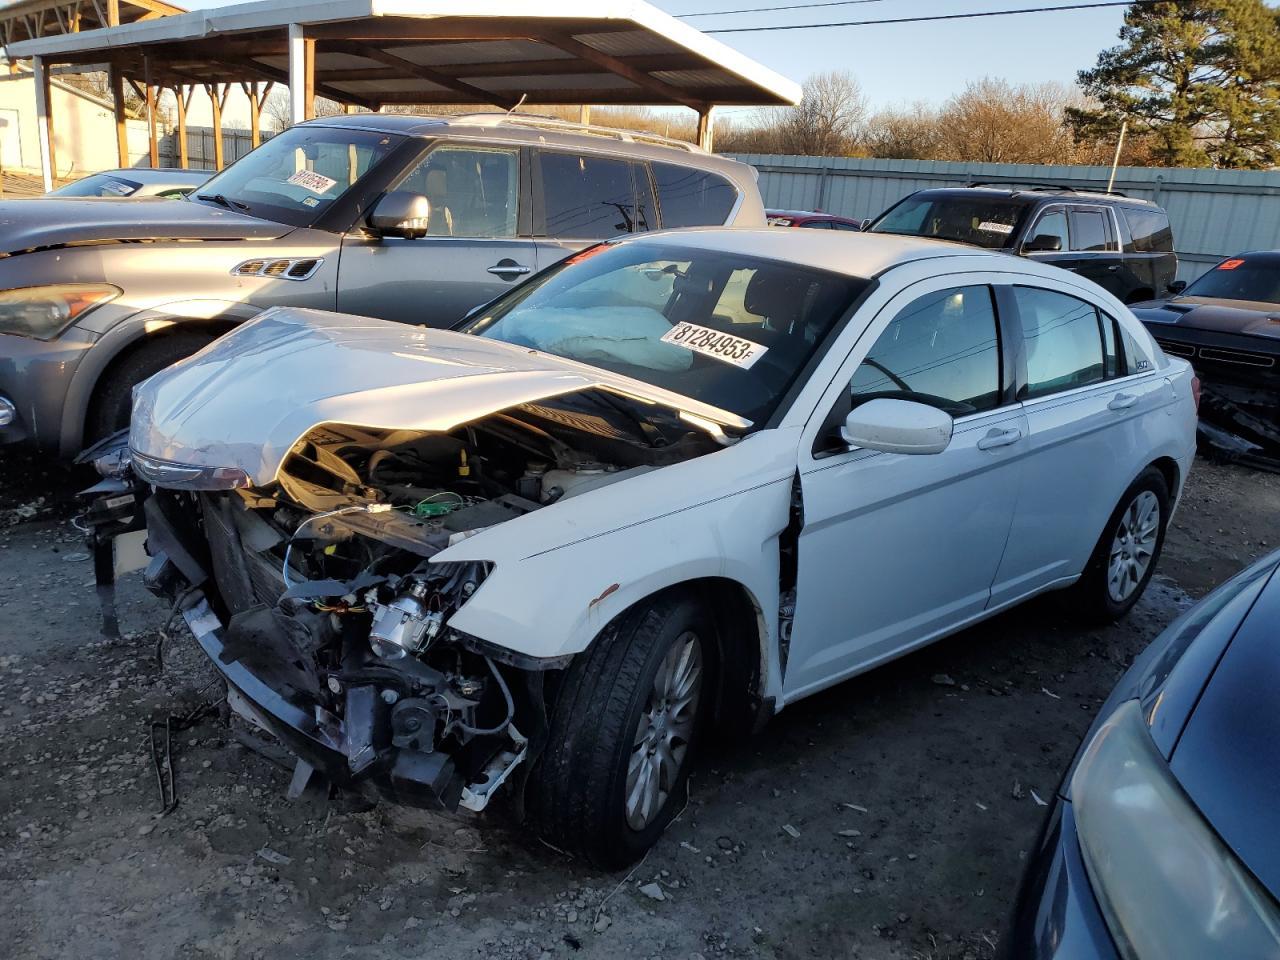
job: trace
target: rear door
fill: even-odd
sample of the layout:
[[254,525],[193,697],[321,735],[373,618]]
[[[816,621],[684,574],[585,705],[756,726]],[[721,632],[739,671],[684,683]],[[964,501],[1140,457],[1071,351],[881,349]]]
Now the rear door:
[[1072,264],[1069,269],[1101,286],[1123,301],[1127,297],[1129,282],[1120,272],[1121,259],[1117,229],[1112,211],[1108,206],[1078,205],[1069,206]]
[[340,311],[444,328],[462,318],[470,309],[495,297],[537,269],[536,248],[525,212],[528,194],[526,179],[527,152],[515,146],[443,142],[433,145],[392,188],[424,194],[432,204],[427,236],[413,239],[393,237],[374,238],[355,230],[344,238],[339,270],[337,303]]
[[1169,387],[1144,358],[1127,365],[1115,320],[1076,291],[1043,281],[998,287],[1002,308],[1015,318],[1024,343],[1018,359],[1017,392],[1029,431],[1029,443],[1011,535],[992,589],[992,606],[1080,574],[1120,496],[1144,465],[1149,443],[1144,437],[1143,418],[1156,413],[1170,398]]

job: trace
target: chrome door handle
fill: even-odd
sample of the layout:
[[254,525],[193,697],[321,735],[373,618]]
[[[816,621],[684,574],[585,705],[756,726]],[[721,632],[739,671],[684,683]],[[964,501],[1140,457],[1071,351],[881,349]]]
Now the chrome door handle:
[[505,278],[529,274],[533,270],[528,266],[512,263],[505,264],[499,263],[487,269],[488,273]]
[[1011,445],[1021,439],[1022,431],[1018,428],[1001,429],[993,427],[985,436],[978,440],[976,445],[979,450],[986,450]]
[[1112,398],[1108,405],[1108,409],[1115,411],[1125,410],[1134,405],[1139,398],[1135,395],[1124,393],[1119,393]]

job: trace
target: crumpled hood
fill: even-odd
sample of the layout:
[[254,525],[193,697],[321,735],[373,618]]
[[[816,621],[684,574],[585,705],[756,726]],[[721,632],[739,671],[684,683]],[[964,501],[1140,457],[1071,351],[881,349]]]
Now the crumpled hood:
[[42,197],[0,201],[0,253],[11,254],[61,245],[133,240],[267,240],[282,237],[294,229],[288,225],[257,219],[203,202],[156,198],[131,199],[126,202],[110,198]]
[[1280,339],[1280,305],[1193,297],[1186,297],[1172,300],[1133,306],[1132,311],[1142,322],[1176,326],[1200,330]]
[[171,462],[211,468],[237,467],[256,485],[270,483],[294,444],[320,423],[338,423],[389,430],[447,431],[467,422],[510,407],[579,390],[601,388],[661,404],[722,425],[742,429],[751,422],[713,406],[591,366],[496,340],[362,317],[303,309],[275,308],[257,316],[193,356],[165,370],[136,387],[129,443],[135,453]]

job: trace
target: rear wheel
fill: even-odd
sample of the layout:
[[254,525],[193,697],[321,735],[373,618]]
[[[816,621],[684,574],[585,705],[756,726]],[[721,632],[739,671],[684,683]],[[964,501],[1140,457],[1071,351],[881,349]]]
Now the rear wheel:
[[655,842],[683,804],[691,759],[698,742],[714,664],[714,627],[703,606],[684,594],[668,593],[645,602],[612,624],[568,671],[552,718],[550,739],[532,783],[533,808],[540,832],[547,841],[607,869],[619,869],[638,859]]
[[1127,490],[1108,521],[1084,574],[1074,589],[1083,610],[1089,618],[1105,622],[1115,620],[1125,615],[1143,594],[1154,572],[1163,544],[1169,511],[1169,490],[1163,474],[1155,468],[1147,468]]
[[128,426],[132,405],[132,390],[134,386],[168,366],[202,349],[212,338],[205,334],[185,331],[160,336],[136,346],[114,362],[105,372],[97,385],[86,423],[85,445],[89,444]]

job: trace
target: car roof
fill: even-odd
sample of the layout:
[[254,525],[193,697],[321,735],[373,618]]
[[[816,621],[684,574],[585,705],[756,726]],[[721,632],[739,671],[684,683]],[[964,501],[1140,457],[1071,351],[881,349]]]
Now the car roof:
[[425,115],[362,113],[327,117],[309,121],[308,125],[355,128],[414,137],[438,137],[452,135],[546,146],[571,147],[598,152],[613,153],[635,159],[647,159],[698,166],[743,178],[751,168],[740,162],[709,153],[690,143],[645,132],[577,123],[527,114],[481,113],[454,115]]
[[1047,187],[1025,188],[1016,186],[974,185],[975,186],[932,188],[920,191],[913,196],[971,196],[975,194],[984,194],[994,198],[1016,199],[1031,202],[1043,201],[1056,202],[1065,199],[1075,199],[1109,203],[1119,205],[1130,205],[1159,209],[1158,205],[1149,200],[1101,191],[1077,190],[1067,187]]
[[992,269],[1021,269],[1033,274],[1039,265],[1001,252],[946,241],[889,234],[872,234],[856,232],[787,230],[768,227],[706,227],[635,234],[623,243],[658,243],[758,257],[812,267],[834,273],[866,278],[874,277],[894,267],[920,260],[942,258],[980,258],[992,260]]

